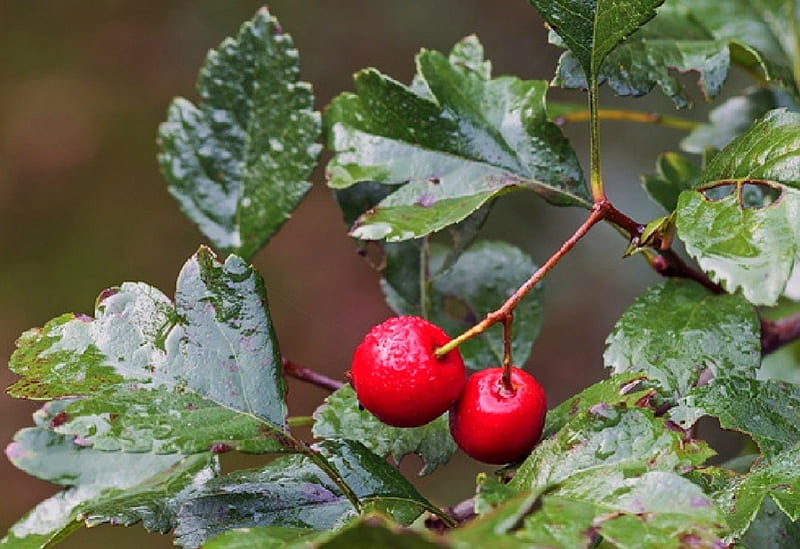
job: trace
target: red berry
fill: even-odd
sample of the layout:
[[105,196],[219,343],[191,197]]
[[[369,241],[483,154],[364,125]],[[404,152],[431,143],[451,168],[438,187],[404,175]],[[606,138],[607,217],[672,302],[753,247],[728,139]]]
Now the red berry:
[[520,369],[511,367],[511,389],[506,388],[502,382],[503,368],[489,368],[473,374],[468,380],[461,395],[450,411],[450,430],[455,441],[466,454],[480,461],[492,464],[502,464],[518,461],[528,454],[538,441],[543,429],[546,411],[546,399],[544,391],[534,377]]
[[458,397],[466,381],[466,373],[463,361],[457,349],[440,358],[435,357],[434,351],[451,340],[443,330],[422,318],[410,316],[404,316],[390,319],[372,328],[355,351],[350,372],[351,381],[361,405],[386,424],[399,427],[414,427],[428,423],[445,412]]

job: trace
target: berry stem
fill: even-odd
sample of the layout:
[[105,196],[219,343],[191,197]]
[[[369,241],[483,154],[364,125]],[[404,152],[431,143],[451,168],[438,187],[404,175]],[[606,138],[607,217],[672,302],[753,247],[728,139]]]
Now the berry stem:
[[592,207],[590,215],[571,237],[564,242],[557,252],[552,255],[529,279],[513,293],[500,308],[487,314],[483,320],[433,352],[438,358],[442,357],[466,341],[482,333],[496,323],[504,320],[513,310],[521,300],[578,242],[593,226],[606,217],[610,202],[602,201]]
[[511,378],[512,357],[511,338],[511,333],[513,321],[513,312],[509,312],[505,317],[503,321],[504,345],[503,368],[502,383],[505,389],[513,393],[513,386]]

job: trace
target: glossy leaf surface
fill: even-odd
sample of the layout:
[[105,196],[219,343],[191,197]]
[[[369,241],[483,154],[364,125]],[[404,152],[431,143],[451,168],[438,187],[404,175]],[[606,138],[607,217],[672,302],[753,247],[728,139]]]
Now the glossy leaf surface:
[[735,375],[753,377],[760,363],[760,324],[754,308],[740,296],[732,295],[716,296],[697,284],[689,281],[673,280],[653,286],[637,298],[621,317],[606,341],[605,364],[615,372],[640,371],[645,373],[673,397],[686,394],[707,367],[717,378]]
[[[181,507],[175,534],[180,545],[197,548],[205,539],[232,528],[263,526],[276,526],[322,530],[341,526],[357,513],[351,503],[331,480],[306,456],[290,456],[280,458],[260,469],[238,471],[210,481],[189,501]],[[404,524],[412,521],[430,504],[393,468],[358,442],[327,440],[318,444],[315,449],[328,459],[366,508],[385,512]]]
[[575,57],[587,78],[591,79],[598,71],[605,58],[617,45],[649,20],[655,16],[655,9],[665,0],[530,0],[550,26],[560,37]]
[[263,281],[254,270],[235,255],[220,264],[208,249],[202,248],[185,265],[178,279],[175,304],[154,288],[141,283],[126,283],[99,296],[94,319],[83,315],[64,315],[49,322],[43,329],[29,331],[22,336],[9,366],[24,378],[8,389],[12,395],[30,398],[55,398],[85,394],[88,398],[74,402],[65,409],[56,427],[60,433],[81,437],[84,443],[104,450],[149,451],[158,453],[206,451],[215,443],[257,451],[275,451],[288,444],[285,436],[285,388],[280,359],[268,311]]
[[[605,81],[619,95],[644,95],[657,85],[680,108],[690,104],[690,98],[678,75],[689,71],[699,73],[698,85],[704,97],[713,97],[718,94],[732,64],[739,65],[749,72],[763,74],[766,80],[778,80],[793,86],[789,17],[784,0],[728,0],[723,4],[715,0],[668,0],[658,10],[658,15],[610,53],[596,72],[601,82]],[[574,50],[563,55],[557,68],[556,84],[568,87],[586,87],[584,54],[578,55],[564,36],[554,43]],[[595,2],[580,3],[590,8]],[[647,7],[652,7],[653,2],[646,2]]]
[[420,474],[425,475],[434,471],[438,466],[446,464],[456,450],[456,446],[450,434],[446,415],[420,427],[410,428],[391,427],[381,422],[366,410],[360,409],[354,391],[350,385],[346,385],[326,398],[325,403],[314,412],[313,435],[319,438],[356,440],[377,455],[383,457],[390,456],[398,463],[406,454],[417,454],[425,464]]
[[791,383],[731,377],[717,380],[712,384],[695,389],[681,401],[682,408],[677,408],[675,420],[685,427],[690,427],[701,415],[709,415],[718,418],[722,427],[746,433],[757,443],[764,457],[769,458],[787,449],[800,443],[800,386]]
[[234,38],[228,38],[208,54],[197,83],[201,103],[197,106],[182,98],[175,98],[159,131],[160,149],[159,162],[172,194],[178,201],[183,211],[219,250],[238,254],[246,259],[252,257],[280,227],[310,188],[308,178],[317,161],[321,126],[319,113],[313,111],[313,97],[309,84],[299,81],[299,58],[290,36],[284,33],[276,19],[262,8],[252,20],[244,24]]
[[417,77],[413,86],[408,87],[372,69],[361,71],[355,77],[356,93],[339,95],[324,114],[328,145],[335,154],[327,169],[330,187],[344,188],[366,180],[401,186],[355,221],[350,235],[360,239],[397,241],[420,237],[458,222],[496,196],[518,188],[530,188],[556,204],[589,206],[588,192],[575,154],[559,129],[547,119],[544,107],[545,82],[520,80],[512,77],[488,78],[485,64],[476,72],[469,67],[479,66],[474,55],[467,64],[459,53],[464,47],[458,44],[452,57],[426,50],[417,56]]
[[677,230],[688,251],[713,280],[720,283],[730,292],[741,290],[744,296],[754,304],[773,305],[782,293],[797,255],[800,238],[800,114],[776,109],[770,112],[716,155],[704,170],[696,190],[683,192],[680,196],[676,221]]

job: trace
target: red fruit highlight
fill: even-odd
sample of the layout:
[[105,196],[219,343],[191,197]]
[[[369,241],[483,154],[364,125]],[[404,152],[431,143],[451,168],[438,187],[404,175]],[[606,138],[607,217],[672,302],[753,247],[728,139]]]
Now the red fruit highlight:
[[361,405],[386,424],[399,427],[414,427],[426,424],[444,413],[458,397],[466,381],[466,371],[460,354],[457,349],[438,359],[434,354],[435,350],[450,341],[449,336],[437,326],[419,317],[403,316],[390,319],[374,327],[364,338],[355,351],[350,372],[352,384]]
[[450,427],[451,433],[458,446],[468,455],[479,461],[491,464],[503,464],[517,461],[528,455],[541,436],[547,408],[544,390],[534,377],[520,369],[511,367],[511,390],[502,383],[503,368],[491,368],[480,371],[470,376],[461,395],[450,411]]

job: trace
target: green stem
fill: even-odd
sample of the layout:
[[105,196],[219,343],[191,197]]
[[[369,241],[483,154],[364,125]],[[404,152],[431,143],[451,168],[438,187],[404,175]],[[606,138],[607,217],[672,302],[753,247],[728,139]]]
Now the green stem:
[[420,251],[420,270],[419,275],[420,301],[421,317],[427,320],[430,314],[430,284],[429,261],[430,256],[429,237],[425,235]]
[[606,197],[601,173],[600,158],[599,106],[598,97],[599,93],[597,80],[597,76],[592,76],[589,89],[590,138],[590,187],[593,199],[596,204],[605,201]]
[[800,92],[800,24],[797,19],[795,7],[794,6],[795,0],[785,0],[785,4],[788,12],[792,35],[794,40],[794,51],[789,53],[793,58],[793,73],[796,89]]
[[[693,130],[699,126],[700,122],[679,117],[672,116],[668,116],[657,113],[619,109],[604,109],[600,108],[597,112],[599,120],[615,120],[641,123],[654,124],[673,129],[687,131]],[[554,121],[558,124],[570,122],[590,121],[590,114],[589,110],[580,110],[555,117]]]
[[314,425],[314,418],[310,416],[293,416],[287,418],[287,423],[290,428],[299,427],[306,427]]

